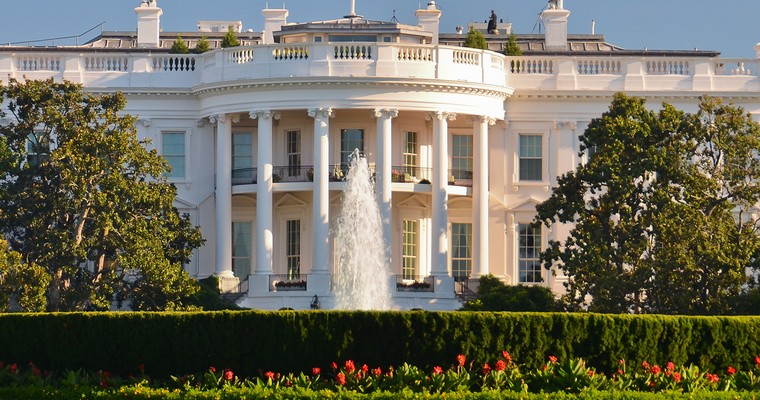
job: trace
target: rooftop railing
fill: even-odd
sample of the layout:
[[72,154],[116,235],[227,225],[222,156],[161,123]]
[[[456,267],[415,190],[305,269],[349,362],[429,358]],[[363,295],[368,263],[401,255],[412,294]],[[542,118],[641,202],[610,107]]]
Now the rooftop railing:
[[608,91],[629,90],[667,91],[724,91],[755,92],[760,90],[760,65],[758,59],[727,59],[708,57],[646,56],[565,56],[561,55],[508,57],[494,52],[460,47],[390,43],[304,43],[245,46],[215,50],[199,55],[104,52],[82,48],[75,52],[70,49],[0,48],[0,79],[14,78],[41,79],[49,78],[64,79],[95,88],[152,88],[183,89],[250,80],[269,79],[302,79],[332,77],[360,78],[364,77],[439,80],[514,88],[518,90],[561,90]]

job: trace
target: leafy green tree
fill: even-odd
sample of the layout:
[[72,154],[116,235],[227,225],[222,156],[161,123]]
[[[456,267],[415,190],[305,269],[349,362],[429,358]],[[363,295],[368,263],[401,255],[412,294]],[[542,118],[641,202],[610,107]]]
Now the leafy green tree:
[[196,54],[201,54],[211,50],[208,42],[206,36],[202,36],[200,40],[197,43],[193,51]]
[[9,249],[6,241],[0,238],[0,311],[8,311],[12,299],[22,311],[31,312],[37,312],[44,311],[46,306],[45,295],[46,288],[50,281],[50,277],[45,269],[37,265],[22,263],[22,255]]
[[537,221],[549,226],[556,223],[572,223],[573,227],[564,242],[552,241],[542,256],[545,267],[562,269],[569,278],[564,302],[571,308],[602,312],[641,312],[677,314],[720,314],[730,312],[732,299],[750,282],[746,269],[756,269],[760,246],[753,207],[760,199],[760,161],[757,156],[760,149],[760,128],[741,108],[723,104],[717,99],[702,97],[697,114],[684,113],[667,104],[658,112],[648,110],[643,99],[616,94],[607,113],[591,122],[581,139],[581,151],[592,150],[589,162],[561,176],[550,198],[537,207]]
[[1,99],[8,105],[10,123],[0,126],[0,136],[10,151],[1,154],[0,165],[7,165],[4,179],[0,183],[0,228],[13,250],[21,253],[25,266],[41,266],[50,278],[48,285],[41,278],[38,283],[45,286],[47,309],[53,311],[108,309],[114,299],[130,300],[135,309],[162,310],[180,308],[179,299],[198,291],[197,283],[181,267],[202,242],[199,228],[191,226],[187,215],[180,215],[172,204],[177,190],[165,180],[169,165],[156,151],[147,149],[147,142],[137,139],[134,116],[120,114],[127,101],[122,93],[96,96],[85,92],[80,85],[67,82],[57,83],[52,80],[19,82],[12,78],[7,85],[0,86]]
[[504,54],[508,56],[522,56],[522,49],[518,46],[515,34],[514,33],[509,36],[508,40],[505,45]]
[[478,298],[465,304],[461,310],[466,311],[521,311],[542,312],[559,311],[560,307],[551,289],[541,286],[513,285],[506,285],[493,275],[485,275],[480,278],[478,289]]
[[235,32],[234,31],[232,26],[229,26],[227,32],[223,38],[221,44],[221,48],[235,47],[240,45],[240,43]]
[[178,33],[176,41],[172,44],[170,51],[171,54],[188,54],[189,52],[189,48],[187,43]]
[[482,49],[484,50],[488,48],[486,40],[484,35],[479,30],[475,30],[473,26],[469,26],[469,30],[464,42],[464,47],[472,48],[477,49]]

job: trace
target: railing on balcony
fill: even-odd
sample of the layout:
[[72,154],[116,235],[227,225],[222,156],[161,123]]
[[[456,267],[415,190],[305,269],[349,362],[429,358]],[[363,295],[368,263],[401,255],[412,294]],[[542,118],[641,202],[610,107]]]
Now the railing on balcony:
[[391,177],[392,182],[401,182],[424,183],[430,183],[432,176],[432,168],[413,166],[392,166]]
[[448,181],[449,185],[459,186],[463,186],[472,187],[473,173],[471,170],[461,169],[449,169],[449,175]]
[[309,182],[313,181],[314,173],[314,169],[312,165],[293,165],[289,166],[273,166],[273,182],[277,183],[281,182],[285,183],[298,182]]
[[269,290],[274,292],[287,291],[307,291],[307,274],[271,274],[269,277]]
[[400,292],[434,292],[435,286],[435,277],[433,276],[411,275],[413,276],[396,275],[396,290]]

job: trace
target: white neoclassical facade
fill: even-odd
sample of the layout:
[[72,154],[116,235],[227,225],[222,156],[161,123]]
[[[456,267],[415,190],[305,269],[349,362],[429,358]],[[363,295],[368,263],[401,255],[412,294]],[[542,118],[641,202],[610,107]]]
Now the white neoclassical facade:
[[541,284],[562,293],[564,279],[542,268],[537,256],[549,240],[565,237],[568,229],[531,227],[536,205],[548,197],[559,176],[585,160],[579,153],[579,137],[589,122],[606,110],[615,91],[646,97],[653,108],[665,101],[693,112],[701,95],[721,96],[760,115],[760,80],[757,59],[725,59],[710,51],[629,51],[605,42],[601,35],[568,35],[566,23],[571,11],[560,1],[550,1],[543,15],[544,35],[517,35],[524,55],[511,58],[500,53],[510,27],[486,36],[491,51],[463,48],[464,33],[439,33],[440,12],[433,1],[416,12],[417,25],[367,20],[353,12],[336,20],[288,24],[286,9],[264,9],[265,24],[261,32],[239,32],[240,47],[219,48],[225,25],[240,31],[241,21],[201,21],[198,32],[179,32],[192,48],[205,35],[213,50],[202,54],[168,54],[178,33],[161,32],[162,10],[155,1],[143,2],[136,8],[137,32],[105,32],[86,45],[66,47],[0,47],[0,76],[21,79],[53,79],[77,82],[92,92],[122,91],[128,97],[127,112],[138,117],[139,136],[148,138],[173,167],[170,178],[178,190],[176,206],[201,227],[206,242],[185,268],[195,277],[219,276],[224,290],[241,293],[240,305],[257,309],[308,308],[316,295],[324,309],[331,306],[334,270],[332,226],[339,211],[349,153],[358,148],[367,158],[374,174],[388,261],[395,281],[392,296],[398,309],[454,310],[480,276],[491,273],[509,284]]

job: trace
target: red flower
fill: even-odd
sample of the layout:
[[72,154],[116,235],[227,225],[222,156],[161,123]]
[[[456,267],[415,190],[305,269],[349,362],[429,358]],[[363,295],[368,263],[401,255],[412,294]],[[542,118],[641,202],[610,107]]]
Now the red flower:
[[15,364],[10,364],[8,368],[10,373],[15,374],[18,372],[18,368],[16,364],[14,363]]
[[495,370],[498,371],[504,371],[506,368],[506,362],[502,360],[498,360],[495,365]]
[[363,364],[361,368],[361,371],[366,374],[369,370],[369,367],[365,364]]
[[666,366],[666,369],[671,371],[674,370],[675,366],[673,362],[668,362]]
[[624,373],[622,370],[618,369],[617,371],[618,375],[623,375]]
[[624,359],[619,359],[619,365],[624,365],[625,363]]
[[3,369],[5,365],[3,361],[0,361],[0,369]]
[[314,367],[312,370],[312,374],[315,375],[319,375],[321,371],[319,367]]
[[730,377],[730,375],[734,375],[736,373],[736,369],[734,367],[730,366],[728,367],[727,368],[726,372]]
[[556,364],[557,362],[557,357],[553,356],[548,356],[548,359],[551,363]]
[[137,368],[141,373],[145,373],[144,372],[145,367],[144,364],[139,364],[137,367]]
[[378,368],[374,368],[372,371],[375,376],[379,376],[382,375],[382,371],[380,367],[376,367]]
[[264,374],[267,379],[270,380],[274,379],[275,376],[274,372],[270,371],[268,371]]
[[715,383],[719,382],[719,378],[717,375],[717,374],[706,373],[706,377],[711,383]]
[[211,373],[216,373],[216,368],[214,366],[210,366],[209,369]]
[[223,375],[224,380],[231,381],[234,379],[234,375],[233,371],[232,371],[228,369],[228,370],[225,371]]
[[483,367],[483,374],[486,375],[490,373],[491,372],[491,368],[488,363],[485,363]]
[[588,370],[587,373],[588,376],[590,377],[595,375],[595,371],[591,370]]
[[657,365],[654,365],[651,370],[654,375],[656,375],[660,373],[661,372],[661,368]]
[[346,376],[342,373],[338,373],[337,376],[337,382],[341,385],[345,385],[346,383]]
[[461,367],[464,366],[466,359],[464,355],[460,354],[456,357],[459,366]]
[[333,370],[336,370],[338,367],[336,362],[332,362],[331,366]]
[[442,373],[443,371],[441,367],[439,366],[437,366],[433,368],[433,375],[438,375]]
[[286,387],[290,387],[292,386],[292,382],[289,380],[287,381],[286,381],[285,385]]
[[350,374],[351,373],[355,371],[355,366],[353,361],[352,360],[348,360],[345,362],[345,366],[346,372]]
[[673,376],[673,380],[677,383],[680,382],[682,377],[680,373],[676,372],[671,376]]
[[756,367],[760,368],[760,356],[756,355],[755,358]]
[[510,354],[506,351],[504,351],[503,350],[502,355],[504,359],[507,363],[511,363],[512,362],[512,358]]
[[645,370],[649,370],[650,366],[646,361],[644,361],[642,362],[642,366]]

